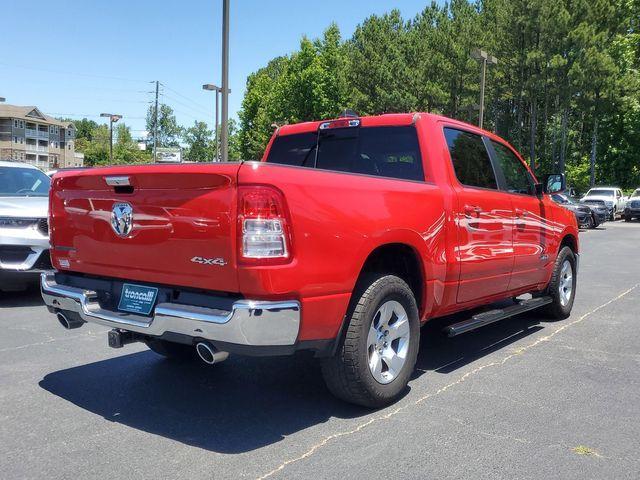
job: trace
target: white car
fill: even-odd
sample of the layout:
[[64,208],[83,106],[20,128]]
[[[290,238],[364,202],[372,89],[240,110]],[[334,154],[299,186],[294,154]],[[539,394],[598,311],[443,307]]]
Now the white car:
[[620,216],[623,215],[626,201],[621,189],[617,187],[597,187],[591,189],[584,195],[580,201],[583,202],[586,200],[601,200],[605,202],[609,213],[609,220],[615,220],[616,216]]
[[30,283],[38,280],[40,272],[51,269],[49,253],[48,217],[48,198],[50,186],[50,178],[38,168],[27,164],[14,162],[0,162],[0,290],[9,291],[23,290]]

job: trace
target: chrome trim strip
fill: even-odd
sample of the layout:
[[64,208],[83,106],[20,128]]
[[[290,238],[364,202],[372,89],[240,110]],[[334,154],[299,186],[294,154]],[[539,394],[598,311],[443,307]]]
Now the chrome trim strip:
[[130,178],[127,176],[107,176],[109,177],[105,177],[105,180],[108,186],[130,186]]
[[88,322],[154,336],[160,336],[168,332],[176,333],[208,340],[255,346],[272,346],[293,345],[297,339],[300,323],[300,303],[296,301],[267,301],[239,300],[234,303],[230,312],[210,308],[168,303],[161,303],[156,306],[152,317],[101,309],[96,299],[98,294],[94,291],[56,284],[53,272],[41,273],[41,293],[46,305],[55,309],[76,312],[84,321]]

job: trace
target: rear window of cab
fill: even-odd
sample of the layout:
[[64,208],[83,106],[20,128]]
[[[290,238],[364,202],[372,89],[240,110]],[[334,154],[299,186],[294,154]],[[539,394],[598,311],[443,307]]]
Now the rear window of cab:
[[425,181],[416,128],[412,126],[379,126],[377,127],[347,127],[277,136],[272,143],[266,161],[270,163],[295,166],[408,180]]

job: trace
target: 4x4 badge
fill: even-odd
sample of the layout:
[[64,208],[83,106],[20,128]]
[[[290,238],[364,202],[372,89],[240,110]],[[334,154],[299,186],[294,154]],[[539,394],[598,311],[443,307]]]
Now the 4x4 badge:
[[223,266],[227,264],[226,260],[220,257],[214,258],[206,258],[197,256],[193,256],[195,257],[191,258],[191,262],[204,265]]

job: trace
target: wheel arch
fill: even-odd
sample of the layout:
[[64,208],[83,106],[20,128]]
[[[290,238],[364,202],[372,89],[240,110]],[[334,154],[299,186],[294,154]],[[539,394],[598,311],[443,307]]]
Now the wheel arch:
[[422,318],[427,299],[426,285],[427,274],[424,262],[416,246],[405,242],[391,242],[380,244],[371,250],[362,263],[352,294],[357,295],[363,279],[372,274],[379,273],[393,274],[405,280],[414,293],[420,316]]
[[579,246],[577,236],[572,233],[565,232],[559,245],[558,253],[564,246],[568,246],[574,253],[579,253]]

